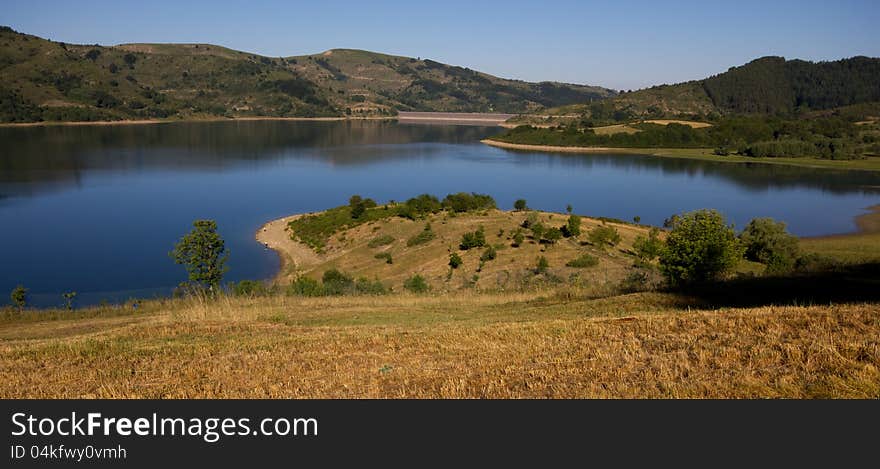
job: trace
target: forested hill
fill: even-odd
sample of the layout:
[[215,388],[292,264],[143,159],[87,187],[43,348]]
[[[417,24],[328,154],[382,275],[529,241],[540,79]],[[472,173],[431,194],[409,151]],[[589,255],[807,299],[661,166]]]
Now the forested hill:
[[266,57],[208,44],[127,44],[110,47],[66,44],[16,32],[9,27],[0,27],[0,122],[83,121],[130,119],[271,116],[283,117],[354,116],[388,116],[400,110],[463,112],[524,112],[614,95],[605,88],[555,83],[532,83],[503,79],[471,70],[432,61],[351,50],[334,50],[311,56],[278,58]]
[[801,60],[786,60],[781,57],[764,57],[709,78],[672,85],[661,85],[641,90],[626,92],[608,100],[548,110],[542,114],[561,115],[579,115],[597,121],[624,121],[643,118],[695,117],[699,119],[709,118],[713,114],[727,115],[738,114],[789,115],[811,111],[831,109],[856,104],[880,101],[880,58],[858,57],[826,62],[812,62]]

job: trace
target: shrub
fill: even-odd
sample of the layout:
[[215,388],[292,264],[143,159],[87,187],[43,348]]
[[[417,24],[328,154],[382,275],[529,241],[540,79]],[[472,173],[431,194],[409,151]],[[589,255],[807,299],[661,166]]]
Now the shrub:
[[74,309],[75,300],[77,296],[77,292],[73,291],[69,291],[71,292],[66,292],[61,295],[64,300],[66,309],[70,310]]
[[482,226],[474,232],[470,232],[463,234],[461,242],[459,246],[461,250],[468,250],[474,248],[482,247],[486,245],[485,236]]
[[772,218],[756,218],[750,222],[740,236],[740,240],[745,249],[745,257],[750,260],[765,264],[768,273],[783,273],[794,269],[799,253],[798,239],[787,232],[785,222],[775,222]]
[[521,246],[524,241],[524,236],[521,230],[517,230],[514,235],[513,238],[513,242],[512,246],[517,247]]
[[494,247],[490,246],[481,254],[480,260],[481,262],[485,262],[490,261],[496,259],[497,255],[497,253]]
[[368,242],[368,247],[372,248],[376,248],[376,247],[388,245],[394,242],[395,238],[389,235],[383,235],[373,239]]
[[410,247],[427,243],[436,238],[436,234],[432,230],[431,223],[426,223],[422,231],[418,234],[412,237],[407,240],[407,246]]
[[430,286],[429,286],[424,278],[420,275],[417,274],[405,280],[404,285],[404,289],[414,293],[424,293],[430,290]]
[[537,222],[530,225],[530,228],[532,232],[532,236],[534,240],[540,242],[544,235],[547,228],[542,222]]
[[514,209],[517,211],[522,211],[527,209],[527,201],[524,199],[517,199],[514,203]]
[[311,297],[324,296],[324,291],[322,285],[316,280],[305,276],[301,276],[290,284],[287,291],[289,295],[293,295]]
[[387,252],[383,252],[375,255],[374,258],[379,259],[384,259],[387,265],[388,264],[393,264],[393,260],[391,254]]
[[458,253],[453,253],[449,255],[449,260],[448,264],[452,269],[456,269],[462,265],[463,261],[461,257],[460,257]]
[[734,267],[742,257],[743,251],[732,226],[727,225],[723,216],[715,210],[699,210],[682,215],[675,219],[672,230],[666,240],[666,246],[662,251],[660,257],[660,268],[671,284],[680,285],[714,280]]
[[444,199],[441,204],[443,208],[459,213],[478,210],[483,210],[496,208],[496,202],[491,196],[483,194],[459,192],[461,193],[447,195]]
[[408,199],[399,210],[399,215],[405,218],[414,220],[422,217],[426,215],[439,212],[442,208],[440,201],[435,196],[428,194],[423,194],[416,197]]
[[235,296],[258,296],[267,294],[268,290],[263,282],[251,280],[242,280],[233,285],[232,289]]
[[594,227],[587,235],[589,242],[598,247],[615,246],[621,241],[621,237],[617,230],[613,227],[605,225]]
[[362,277],[356,280],[355,285],[355,291],[360,294],[371,295],[382,295],[387,293],[387,290],[383,284],[378,280],[371,281]]
[[530,228],[534,225],[538,223],[538,217],[536,213],[533,212],[528,215],[521,225],[523,229],[524,228],[528,229]]
[[324,272],[322,279],[324,294],[329,295],[341,295],[351,293],[354,288],[354,280],[346,274],[336,269],[331,269]]
[[535,272],[538,274],[546,273],[549,268],[549,263],[544,256],[540,256],[537,260]]
[[580,256],[564,264],[569,267],[578,268],[587,268],[596,266],[599,262],[598,258],[587,253],[585,253]]
[[648,290],[649,288],[649,277],[647,273],[639,270],[633,270],[622,280],[618,288],[623,293],[633,293]]

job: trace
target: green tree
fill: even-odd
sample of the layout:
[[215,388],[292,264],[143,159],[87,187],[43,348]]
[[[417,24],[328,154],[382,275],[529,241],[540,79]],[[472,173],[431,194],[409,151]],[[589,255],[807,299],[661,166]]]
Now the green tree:
[[794,266],[799,254],[798,238],[788,233],[784,222],[777,222],[771,218],[758,218],[751,220],[740,236],[740,240],[745,249],[745,257],[751,261],[765,263],[768,273],[783,273],[791,270]]
[[621,237],[618,231],[614,227],[603,225],[593,228],[587,235],[588,240],[595,246],[603,248],[607,245],[612,247],[617,245],[621,241]]
[[580,216],[572,214],[569,217],[566,225],[562,227],[562,234],[566,237],[578,237],[581,233],[581,223],[582,221]]
[[364,200],[358,195],[352,195],[349,200],[349,205],[351,212],[351,217],[354,219],[359,219],[365,212],[367,207]]
[[744,251],[737,238],[733,227],[727,224],[723,216],[715,210],[704,209],[684,214],[676,219],[666,241],[666,246],[662,251],[660,257],[661,270],[672,285],[683,285],[714,280],[734,268],[742,257]]
[[571,204],[567,204],[566,207],[566,212],[569,214],[571,214],[573,210],[573,208]]
[[28,299],[28,289],[21,285],[17,285],[12,291],[10,295],[11,301],[12,299],[12,304],[20,310],[24,309],[27,305]]
[[640,235],[634,240],[633,248],[641,261],[651,261],[658,257],[661,254],[663,246],[663,242],[659,237],[659,229],[653,226],[650,230],[647,238]]
[[69,291],[71,292],[66,292],[61,295],[65,301],[65,305],[66,309],[70,310],[74,309],[74,305],[76,296],[77,296],[77,292],[73,291]]
[[463,261],[461,257],[460,257],[458,253],[453,252],[449,257],[449,261],[448,264],[452,269],[456,269],[462,265]]
[[514,209],[517,211],[522,211],[527,209],[527,201],[524,199],[517,199],[514,203]]
[[323,290],[326,295],[340,295],[352,293],[355,287],[355,283],[352,277],[342,272],[335,268],[325,271],[322,277]]
[[467,250],[478,247],[482,247],[486,245],[485,236],[484,230],[482,226],[474,232],[464,233],[459,247],[462,250]]
[[201,287],[213,291],[220,285],[223,276],[227,270],[225,263],[228,257],[224,241],[217,232],[217,223],[213,220],[195,220],[193,224],[193,229],[186,235],[181,238],[170,255],[176,263],[184,265],[188,273],[190,282]]
[[563,235],[561,230],[555,227],[552,227],[544,232],[544,236],[543,237],[548,243],[553,244],[557,242],[561,239]]

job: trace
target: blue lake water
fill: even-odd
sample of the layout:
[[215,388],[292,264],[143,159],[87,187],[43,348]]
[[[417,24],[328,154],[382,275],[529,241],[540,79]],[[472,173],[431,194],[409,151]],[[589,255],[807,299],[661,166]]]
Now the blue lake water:
[[526,198],[532,208],[561,211],[570,203],[579,214],[626,219],[640,216],[642,223],[659,225],[672,214],[700,208],[717,208],[741,229],[752,217],[767,216],[786,221],[791,231],[803,237],[855,231],[853,218],[880,201],[880,173],[837,171],[755,164],[729,164],[629,155],[571,155],[508,151],[479,144],[479,140],[500,130],[486,127],[407,125],[390,122],[263,122],[176,123],[136,126],[94,126],[0,128],[0,305],[8,301],[8,292],[19,283],[29,287],[33,303],[44,306],[60,304],[62,291],[77,291],[79,305],[167,294],[186,277],[183,268],[173,263],[167,254],[196,218],[214,218],[230,252],[228,280],[268,278],[278,269],[278,257],[253,240],[255,231],[266,221],[293,213],[319,210],[345,203],[355,193],[381,201],[402,200],[427,191],[441,197],[450,192],[471,191],[492,194],[502,208],[510,208],[516,198]]

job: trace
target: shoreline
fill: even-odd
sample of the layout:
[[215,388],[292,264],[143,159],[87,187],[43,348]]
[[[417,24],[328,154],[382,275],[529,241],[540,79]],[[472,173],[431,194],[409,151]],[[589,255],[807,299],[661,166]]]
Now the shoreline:
[[880,158],[872,158],[864,160],[826,160],[811,158],[757,158],[734,155],[726,156],[719,156],[712,154],[710,148],[643,148],[621,147],[588,147],[522,144],[504,142],[487,137],[479,142],[497,148],[511,150],[579,154],[610,153],[651,156],[662,158],[674,158],[733,164],[761,164],[794,166],[819,169],[831,169],[853,171],[880,171]]
[[52,121],[30,122],[10,122],[0,123],[0,127],[39,127],[62,126],[100,126],[145,125],[171,123],[220,122],[251,121],[324,121],[367,120],[397,120],[397,116],[350,117],[346,116],[332,117],[277,117],[267,116],[263,117],[257,116],[252,117],[246,116],[229,118],[218,117],[189,119],[152,119],[105,121]]
[[293,280],[297,271],[303,266],[319,262],[321,257],[308,246],[292,239],[288,233],[287,228],[289,222],[298,218],[309,215],[312,213],[299,213],[271,220],[259,227],[255,233],[255,239],[267,249],[273,250],[279,258],[280,263],[278,271],[271,278],[271,282],[276,284],[289,283]]

